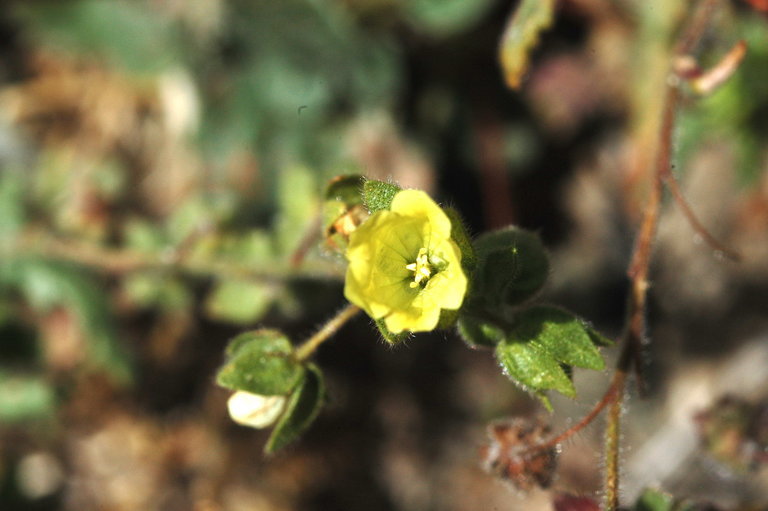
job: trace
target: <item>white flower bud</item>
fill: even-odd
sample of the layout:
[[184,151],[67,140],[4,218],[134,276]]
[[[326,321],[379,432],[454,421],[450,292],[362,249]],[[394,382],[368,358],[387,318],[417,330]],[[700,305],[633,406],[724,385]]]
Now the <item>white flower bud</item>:
[[237,391],[228,399],[228,408],[231,419],[237,423],[243,425],[261,429],[271,426],[279,417],[285,406],[286,400],[286,396],[267,396],[255,394],[243,391]]

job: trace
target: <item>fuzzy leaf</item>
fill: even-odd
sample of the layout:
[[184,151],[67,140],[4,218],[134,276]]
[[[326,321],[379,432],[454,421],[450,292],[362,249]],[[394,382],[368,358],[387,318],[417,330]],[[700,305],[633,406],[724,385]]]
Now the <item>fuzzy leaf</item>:
[[604,361],[597,348],[593,343],[586,325],[572,314],[561,309],[547,306],[537,306],[520,313],[515,319],[514,326],[508,335],[507,340],[514,342],[526,342],[538,344],[558,362],[578,367],[596,370],[602,370],[605,366]]
[[594,342],[592,330],[575,316],[561,309],[547,306],[537,306],[519,313],[504,339],[496,348],[496,356],[511,379],[542,397],[542,391],[555,390],[569,397],[575,397],[575,391],[571,379],[571,366],[597,370],[604,369],[605,363]]
[[273,330],[257,330],[239,335],[231,341],[226,351],[228,359],[217,375],[217,383],[221,386],[234,390],[242,390],[255,394],[266,395],[287,395],[297,386],[304,376],[304,367],[292,359],[293,348],[291,343],[281,332]]
[[571,380],[557,360],[540,345],[534,342],[519,342],[504,340],[496,346],[496,356],[509,377],[522,386],[538,394],[546,390],[555,390],[569,397],[575,397],[575,389]]
[[363,203],[371,214],[381,210],[388,210],[395,195],[402,189],[396,185],[380,181],[368,180],[363,184]]
[[520,87],[522,78],[527,69],[529,61],[529,53],[538,41],[540,32],[552,25],[555,5],[555,0],[522,0],[507,24],[500,46],[500,60],[506,83],[511,88],[516,89]]
[[472,348],[485,347],[495,347],[505,336],[503,330],[491,324],[467,315],[463,315],[458,322],[458,330],[460,335],[467,345]]
[[302,381],[290,397],[285,410],[274,429],[265,447],[265,453],[273,453],[296,440],[306,429],[317,416],[323,404],[325,397],[325,388],[321,371],[314,365],[309,365]]
[[498,315],[500,308],[505,305],[517,305],[531,298],[542,288],[549,274],[549,264],[546,252],[539,238],[536,234],[514,227],[510,227],[488,233],[478,238],[474,244],[478,260],[476,272],[472,282],[469,302],[475,307],[487,310],[492,315]]

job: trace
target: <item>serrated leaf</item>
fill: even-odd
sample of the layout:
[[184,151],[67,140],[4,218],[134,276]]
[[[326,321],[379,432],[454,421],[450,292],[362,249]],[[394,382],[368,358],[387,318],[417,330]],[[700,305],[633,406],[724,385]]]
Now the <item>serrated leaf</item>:
[[262,317],[273,301],[276,292],[272,285],[254,282],[244,281],[226,280],[218,283],[209,295],[206,301],[206,311],[212,318],[239,324],[253,323]]
[[496,356],[506,373],[512,380],[521,385],[526,389],[538,394],[546,390],[555,390],[569,397],[575,397],[575,389],[571,380],[561,366],[546,350],[536,343],[528,342],[513,342],[505,339],[496,346]]
[[591,329],[575,316],[564,310],[547,306],[537,306],[519,313],[506,333],[504,340],[496,346],[496,356],[511,379],[537,394],[549,409],[548,401],[543,397],[543,391],[555,390],[569,397],[575,397],[575,389],[571,380],[571,366],[579,367],[602,371],[605,365],[604,361],[593,340]]
[[553,21],[555,5],[555,0],[522,0],[508,22],[503,35],[500,47],[500,60],[506,83],[511,88],[516,89],[520,87],[522,78],[528,68],[529,54],[538,41],[540,32],[549,27]]
[[457,325],[459,334],[467,345],[472,348],[485,347],[494,347],[505,338],[505,334],[503,330],[491,324],[467,315],[464,315],[459,318]]
[[281,332],[273,330],[257,330],[241,334],[232,340],[226,350],[228,359],[217,375],[217,383],[221,386],[234,390],[241,390],[260,395],[287,395],[299,384],[305,372],[304,367],[293,359],[293,345]]
[[322,407],[325,397],[325,388],[321,372],[315,365],[309,364],[303,380],[290,397],[285,410],[274,429],[265,447],[265,453],[273,453],[296,440],[309,426],[314,420]]
[[580,319],[568,312],[558,308],[546,306],[537,306],[524,311],[516,316],[513,327],[506,338],[511,342],[536,343],[558,362],[578,367],[596,370],[604,370],[605,364],[599,351],[592,341],[588,328]]
[[371,214],[383,210],[388,210],[390,207],[395,195],[402,189],[396,185],[385,182],[373,180],[367,180],[363,186],[363,203]]

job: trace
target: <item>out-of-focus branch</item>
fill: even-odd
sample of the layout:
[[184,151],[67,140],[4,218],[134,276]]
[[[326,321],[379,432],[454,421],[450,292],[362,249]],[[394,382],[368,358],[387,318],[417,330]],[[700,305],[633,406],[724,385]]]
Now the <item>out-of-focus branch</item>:
[[342,277],[341,271],[335,264],[319,261],[305,261],[299,269],[285,264],[270,266],[246,261],[235,262],[212,259],[191,259],[179,256],[172,249],[165,253],[147,253],[121,248],[113,248],[75,240],[58,238],[40,230],[30,230],[23,234],[4,251],[3,257],[34,257],[71,262],[85,266],[97,271],[118,275],[150,269],[173,271],[200,277],[234,279],[272,283],[280,283],[293,278],[338,279]]

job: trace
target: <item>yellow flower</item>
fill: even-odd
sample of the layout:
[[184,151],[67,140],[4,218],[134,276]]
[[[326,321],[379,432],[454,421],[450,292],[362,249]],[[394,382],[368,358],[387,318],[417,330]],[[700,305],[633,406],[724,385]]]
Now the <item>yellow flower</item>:
[[347,299],[362,308],[374,319],[383,319],[387,329],[393,333],[408,331],[429,331],[435,329],[439,321],[441,309],[456,310],[461,306],[467,287],[467,279],[461,268],[461,250],[451,238],[451,222],[441,208],[422,191],[404,190],[396,194],[389,210],[376,212],[352,233],[346,255],[349,263],[346,275],[344,292]]

